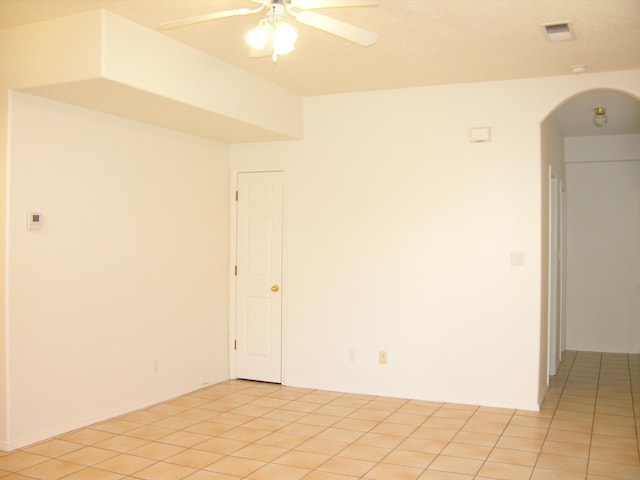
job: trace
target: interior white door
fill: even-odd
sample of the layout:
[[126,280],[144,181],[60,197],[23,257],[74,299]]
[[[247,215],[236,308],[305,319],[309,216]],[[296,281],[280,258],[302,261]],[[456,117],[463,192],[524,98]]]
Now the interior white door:
[[236,318],[236,377],[240,378],[278,383],[282,381],[282,228],[283,202],[283,172],[250,172],[238,174],[237,215]]

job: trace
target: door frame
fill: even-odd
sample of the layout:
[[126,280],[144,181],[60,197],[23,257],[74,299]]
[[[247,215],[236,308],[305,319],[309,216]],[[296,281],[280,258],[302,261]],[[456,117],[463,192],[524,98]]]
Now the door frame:
[[562,275],[561,264],[562,260],[561,243],[561,223],[562,219],[561,210],[561,197],[562,181],[554,175],[550,165],[549,170],[549,255],[548,278],[548,321],[547,376],[555,376],[561,361],[562,348],[561,343],[562,327],[561,329]]
[[565,182],[553,174],[553,169],[549,165],[549,261],[548,284],[548,303],[547,314],[548,318],[547,333],[547,376],[555,376],[562,360],[563,354],[566,349],[566,268],[565,264],[566,238],[566,207]]
[[560,226],[560,262],[559,266],[560,272],[560,323],[560,354],[561,358],[566,349],[566,276],[567,268],[566,263],[567,255],[567,208],[566,185],[566,179],[561,181],[560,196]]
[[281,298],[282,304],[281,335],[281,384],[286,386],[287,378],[287,340],[288,336],[287,307],[287,275],[288,255],[287,240],[288,224],[287,205],[288,179],[286,167],[281,165],[240,168],[231,168],[230,172],[229,209],[229,266],[228,274],[229,282],[229,330],[228,334],[229,362],[229,379],[238,379],[235,346],[237,323],[237,311],[236,307],[237,287],[235,270],[237,255],[237,211],[236,192],[238,188],[238,175],[244,173],[271,173],[278,172],[282,173],[283,187],[282,197],[283,201],[282,208],[282,265]]

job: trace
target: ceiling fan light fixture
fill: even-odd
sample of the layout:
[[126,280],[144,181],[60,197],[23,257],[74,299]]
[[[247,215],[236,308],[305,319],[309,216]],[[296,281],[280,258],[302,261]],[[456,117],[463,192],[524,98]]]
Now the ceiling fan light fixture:
[[606,113],[606,107],[596,107],[594,110],[595,113],[592,120],[594,126],[601,128],[607,125],[608,121],[608,117]]
[[297,40],[297,34],[294,28],[285,21],[281,21],[276,24],[273,33],[273,40],[274,52],[278,55],[283,55],[289,53],[294,50],[295,44]]
[[160,24],[161,29],[177,28],[228,17],[248,15],[265,11],[265,18],[254,28],[245,35],[245,39],[251,47],[250,56],[254,58],[266,57],[271,51],[273,61],[276,62],[278,56],[293,52],[298,35],[291,25],[286,22],[285,17],[293,18],[298,22],[347,40],[364,47],[372,46],[378,39],[378,35],[337,19],[311,11],[317,8],[378,6],[379,0],[250,0],[260,5],[254,9],[246,8],[238,8],[188,17]]
[[250,46],[256,50],[260,50],[264,48],[269,40],[269,39],[272,34],[272,28],[271,24],[266,21],[261,21],[257,26],[247,33],[245,39]]

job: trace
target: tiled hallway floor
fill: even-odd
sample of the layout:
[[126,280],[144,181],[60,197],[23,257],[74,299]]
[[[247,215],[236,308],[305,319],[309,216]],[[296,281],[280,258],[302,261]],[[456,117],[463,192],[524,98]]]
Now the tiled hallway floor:
[[638,434],[640,429],[640,355],[627,355],[567,352],[541,412],[534,412],[347,394],[241,381],[230,381],[0,456],[0,479],[63,479],[230,480],[246,479],[259,480],[345,480],[362,478],[383,480],[426,479],[458,480],[475,479],[533,480],[552,479],[640,479]]

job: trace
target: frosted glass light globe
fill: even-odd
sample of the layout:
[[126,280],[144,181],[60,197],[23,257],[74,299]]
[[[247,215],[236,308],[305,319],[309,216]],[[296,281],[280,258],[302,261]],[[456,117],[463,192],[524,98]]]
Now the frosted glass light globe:
[[595,126],[601,128],[607,125],[608,121],[608,117],[606,114],[606,108],[604,107],[598,107],[594,109],[595,113],[595,114],[592,120],[594,125]]
[[274,52],[279,55],[283,55],[289,53],[294,50],[295,43],[297,40],[297,33],[287,22],[279,22],[276,26],[274,32]]
[[271,27],[267,22],[262,22],[248,33],[245,38],[248,44],[253,48],[259,50],[263,49],[268,41],[270,37],[271,33]]

